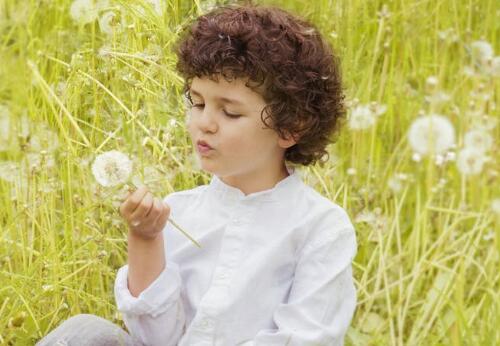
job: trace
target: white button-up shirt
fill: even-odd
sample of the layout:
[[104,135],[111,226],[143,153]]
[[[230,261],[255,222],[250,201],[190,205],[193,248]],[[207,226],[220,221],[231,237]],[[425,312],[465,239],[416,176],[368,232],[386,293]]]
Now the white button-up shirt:
[[213,174],[210,184],[172,193],[164,198],[171,208],[170,217],[201,244],[201,249],[168,221],[163,232],[167,267],[137,298],[131,295],[127,285],[128,264],[118,270],[114,291],[117,306],[130,333],[139,345],[164,346],[176,345],[181,346],[273,346],[342,345],[356,306],[356,291],[353,281],[351,264],[357,249],[355,231],[348,215],[343,208],[331,201],[303,182],[297,168],[286,166],[290,174],[271,189],[246,195],[239,189],[226,184]]

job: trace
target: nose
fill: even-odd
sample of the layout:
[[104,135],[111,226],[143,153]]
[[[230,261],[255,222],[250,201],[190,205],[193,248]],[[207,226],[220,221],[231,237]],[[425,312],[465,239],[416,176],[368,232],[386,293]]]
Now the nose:
[[199,116],[195,119],[197,119],[197,126],[204,132],[216,132],[218,126],[215,118],[216,114],[215,111],[209,109],[209,107],[205,106],[203,110],[199,112]]

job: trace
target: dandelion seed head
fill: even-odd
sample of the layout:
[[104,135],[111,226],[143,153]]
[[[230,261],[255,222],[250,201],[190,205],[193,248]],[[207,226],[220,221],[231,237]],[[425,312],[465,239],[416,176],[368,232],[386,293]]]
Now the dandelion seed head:
[[90,23],[97,19],[98,13],[98,8],[93,0],[75,0],[72,4],[70,8],[70,15],[74,21],[80,24],[85,24]]
[[403,186],[400,179],[399,180],[396,176],[392,176],[394,177],[389,178],[388,183],[387,181],[388,186],[394,193],[398,193],[402,191]]
[[128,156],[116,150],[112,150],[97,156],[92,166],[92,173],[99,184],[106,187],[113,186],[126,182],[132,171],[132,163]]
[[0,152],[8,150],[9,144],[8,139],[9,141],[10,135],[10,114],[9,109],[6,107],[8,106],[0,105]]
[[480,64],[484,64],[488,59],[492,59],[493,57],[493,49],[490,43],[486,41],[482,40],[478,40],[471,43],[470,48],[470,50],[473,61],[477,62]]
[[467,132],[464,137],[464,144],[466,147],[473,148],[479,151],[486,151],[490,150],[493,144],[493,137],[487,132],[483,130],[478,129],[474,129]]
[[441,115],[435,114],[430,115],[418,118],[412,123],[408,132],[408,139],[411,146],[415,152],[421,155],[426,155],[431,153],[440,154],[445,152],[454,145],[455,139],[455,132],[452,124],[449,119]]
[[117,24],[115,22],[116,15],[117,14],[112,11],[107,11],[98,19],[100,30],[104,33],[109,34],[107,35],[112,35],[116,29]]
[[348,122],[348,126],[353,130],[361,130],[369,128],[374,124],[376,120],[375,116],[368,106],[364,105],[359,105],[354,107],[350,113]]
[[479,151],[473,148],[466,147],[458,152],[456,164],[458,169],[461,174],[466,175],[477,175],[482,171],[484,163],[488,160],[487,159],[483,151]]
[[490,206],[492,211],[496,214],[500,216],[500,198],[494,198],[491,202]]

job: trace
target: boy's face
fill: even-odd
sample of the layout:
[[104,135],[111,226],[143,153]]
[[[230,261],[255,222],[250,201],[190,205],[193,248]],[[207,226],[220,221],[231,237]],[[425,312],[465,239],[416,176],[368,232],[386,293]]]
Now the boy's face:
[[[263,98],[260,94],[245,86],[246,79],[235,79],[229,82],[219,75],[218,82],[211,80],[207,77],[193,79],[190,90],[190,94],[193,105],[187,116],[186,125],[202,169],[216,175],[228,184],[235,186],[248,186],[245,181],[254,181],[263,177],[277,177],[287,170],[284,165],[284,151],[296,142],[292,139],[281,139],[275,131],[266,127],[261,119],[261,112],[266,104]],[[199,152],[197,142],[200,140],[206,141],[213,149],[207,152]]]

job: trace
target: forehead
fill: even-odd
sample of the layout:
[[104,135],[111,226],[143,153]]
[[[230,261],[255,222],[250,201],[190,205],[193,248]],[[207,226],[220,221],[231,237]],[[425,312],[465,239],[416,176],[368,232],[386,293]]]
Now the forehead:
[[204,97],[205,98],[218,98],[227,101],[234,101],[228,103],[240,104],[238,103],[251,105],[257,103],[265,103],[261,93],[261,89],[250,88],[251,84],[247,87],[248,78],[236,78],[229,81],[222,76],[213,77],[217,79],[212,79],[207,76],[199,77],[194,77],[190,86],[190,90],[192,94]]

